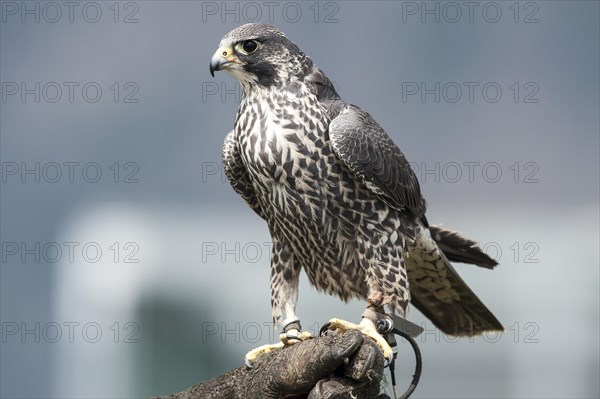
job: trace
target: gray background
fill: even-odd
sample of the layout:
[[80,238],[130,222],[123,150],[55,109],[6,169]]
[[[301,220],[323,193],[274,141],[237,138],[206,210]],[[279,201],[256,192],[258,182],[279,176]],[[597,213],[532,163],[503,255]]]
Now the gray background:
[[[277,25],[323,68],[345,98],[372,113],[414,164],[429,205],[428,220],[460,230],[478,240],[502,265],[492,272],[462,264],[457,269],[506,327],[504,334],[457,340],[441,335],[416,309],[408,316],[428,329],[421,341],[425,364],[416,398],[598,398],[599,278],[598,268],[599,130],[599,5],[597,1],[478,2],[471,10],[462,2],[308,2],[238,3],[175,1],[77,2],[70,17],[68,6],[61,3],[2,2],[0,31],[1,129],[1,317],[2,325],[0,391],[1,398],[129,398],[173,392],[240,365],[246,350],[276,339],[271,327],[268,283],[269,239],[266,227],[231,189],[220,170],[220,147],[234,120],[240,89],[227,74],[208,75],[208,63],[222,35],[239,24],[257,19]],[[346,304],[318,293],[303,279],[298,310],[306,328],[313,330],[333,316],[357,320],[364,305],[356,301]],[[401,349],[400,384],[407,382],[413,363],[405,345]],[[435,93],[409,95],[405,90],[423,85]],[[475,88],[469,99],[468,84]]]

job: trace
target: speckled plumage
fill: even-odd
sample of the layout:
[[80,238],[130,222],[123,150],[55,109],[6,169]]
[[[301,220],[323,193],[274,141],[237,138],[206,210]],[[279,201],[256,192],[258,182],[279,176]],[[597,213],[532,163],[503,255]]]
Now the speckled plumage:
[[[412,294],[412,302],[444,332],[456,335],[471,335],[487,330],[503,329],[501,325],[458,276],[440,248],[446,237],[451,237],[448,255],[453,260],[495,265],[493,261],[475,247],[462,244],[471,242],[449,231],[434,227],[440,246],[432,236],[425,215],[426,206],[416,178],[402,152],[368,113],[341,100],[330,81],[299,48],[273,27],[260,24],[247,24],[232,31],[224,37],[211,63],[211,69],[225,69],[241,82],[244,92],[233,130],[227,135],[223,149],[223,161],[226,174],[234,189],[268,225],[274,243],[271,264],[271,296],[274,322],[294,319],[300,270],[304,270],[312,284],[318,289],[347,300],[353,297],[364,299],[382,298],[392,311],[404,317]],[[255,45],[247,41],[255,41],[258,48],[248,55],[243,46],[253,49]]]

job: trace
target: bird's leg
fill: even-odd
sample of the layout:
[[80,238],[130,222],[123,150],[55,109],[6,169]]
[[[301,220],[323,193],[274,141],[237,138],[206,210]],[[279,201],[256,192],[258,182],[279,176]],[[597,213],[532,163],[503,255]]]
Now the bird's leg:
[[362,319],[360,323],[356,324],[343,320],[335,318],[330,320],[322,330],[327,329],[334,330],[338,329],[342,330],[355,329],[360,331],[375,341],[382,351],[387,362],[391,362],[394,357],[394,351],[391,345],[395,346],[395,341],[392,334],[392,338],[389,343],[386,338],[389,334],[384,337],[379,333],[376,325],[378,318],[377,314],[384,315],[383,300],[383,295],[379,292],[375,292],[368,297],[369,303],[365,311],[362,315]]
[[[392,329],[387,326],[385,327],[380,324],[390,323],[393,327],[393,321],[390,315],[385,313],[384,304],[385,302],[383,294],[379,291],[374,291],[368,298],[368,304],[365,310],[361,316],[364,319],[369,319],[376,326],[378,331],[388,331],[388,333],[383,334],[383,336],[391,348],[395,348],[397,344],[394,334],[389,332]],[[399,311],[404,318],[405,315],[404,308],[399,307]]]
[[271,303],[272,307],[274,324],[281,324],[282,328],[282,332],[279,336],[280,342],[273,344],[269,344],[253,349],[246,354],[245,361],[246,365],[250,366],[255,359],[264,354],[277,349],[303,341],[313,337],[309,332],[302,332],[299,318],[296,315],[295,310],[298,297],[298,286],[299,282],[300,266],[289,249],[278,240],[274,240],[271,270]]

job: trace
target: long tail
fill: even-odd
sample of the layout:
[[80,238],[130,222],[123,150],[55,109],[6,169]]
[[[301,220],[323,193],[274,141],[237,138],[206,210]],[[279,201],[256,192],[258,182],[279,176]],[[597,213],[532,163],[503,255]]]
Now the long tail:
[[[472,250],[475,243],[456,234],[448,234],[449,231],[434,227],[435,233],[431,234],[426,228],[422,228],[413,246],[409,248],[409,255],[405,260],[407,268],[411,298],[411,302],[443,332],[450,335],[463,336],[477,335],[487,331],[503,331],[503,326],[467,285],[457,273],[448,258],[481,265],[490,268],[496,265],[494,261],[478,249]],[[432,237],[438,232],[442,246]],[[445,256],[446,251],[452,255]],[[449,245],[454,242],[458,245]]]
[[450,261],[455,262],[467,263],[477,265],[486,268],[493,269],[498,263],[483,252],[476,242],[468,238],[462,236],[457,232],[434,225],[429,225],[431,236],[436,242],[444,254]]

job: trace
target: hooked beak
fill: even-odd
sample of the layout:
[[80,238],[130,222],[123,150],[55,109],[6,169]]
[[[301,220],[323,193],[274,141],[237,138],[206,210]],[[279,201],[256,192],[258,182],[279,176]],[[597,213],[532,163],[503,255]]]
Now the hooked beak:
[[219,47],[213,55],[211,59],[210,66],[210,73],[214,78],[214,72],[227,68],[231,64],[237,62],[236,59],[237,59],[230,47]]

